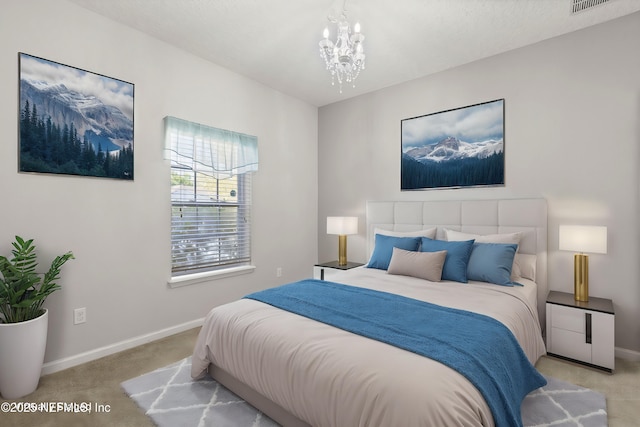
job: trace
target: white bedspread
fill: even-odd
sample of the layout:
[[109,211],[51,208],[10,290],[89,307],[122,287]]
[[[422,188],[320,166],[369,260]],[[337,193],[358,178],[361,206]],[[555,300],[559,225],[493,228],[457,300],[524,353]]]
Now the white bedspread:
[[[192,377],[201,377],[212,362],[252,388],[311,425],[321,427],[368,426],[493,426],[493,417],[481,394],[468,380],[454,370],[430,359],[293,314],[253,300],[244,299],[212,309],[199,335],[192,359]],[[390,275],[381,270],[356,268],[332,277],[333,281],[393,293],[445,306],[472,311],[490,316],[502,322],[513,332],[531,362],[535,363],[545,352],[535,305],[535,284],[523,279],[524,287],[504,287],[476,282],[465,284],[450,282],[433,283],[411,277]]]

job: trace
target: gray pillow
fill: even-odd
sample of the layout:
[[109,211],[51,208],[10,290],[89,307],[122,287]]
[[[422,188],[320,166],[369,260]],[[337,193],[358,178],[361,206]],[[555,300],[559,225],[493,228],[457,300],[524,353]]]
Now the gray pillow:
[[447,251],[425,252],[408,251],[394,247],[389,266],[387,270],[388,274],[404,275],[423,279],[434,282],[439,282],[442,276],[442,272]]

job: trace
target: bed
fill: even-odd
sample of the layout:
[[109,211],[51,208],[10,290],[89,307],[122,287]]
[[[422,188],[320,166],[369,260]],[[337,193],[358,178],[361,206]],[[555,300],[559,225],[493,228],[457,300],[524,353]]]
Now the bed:
[[[311,316],[295,314],[259,299],[263,293],[212,309],[207,316],[195,346],[192,361],[192,375],[195,379],[207,373],[284,426],[410,426],[443,425],[490,426],[505,422],[491,399],[487,399],[482,387],[447,362],[405,349],[316,320]],[[545,319],[542,300],[546,294],[546,202],[542,199],[418,202],[367,202],[367,244],[370,255],[369,265],[379,257],[381,235],[404,240],[426,232],[419,240],[424,247],[442,242],[482,242],[486,248],[513,246],[501,240],[518,237],[517,251],[508,282],[517,286],[502,286],[478,280],[470,280],[466,283],[453,280],[430,281],[410,275],[388,273],[398,267],[399,254],[387,268],[356,268],[331,277],[336,284],[308,282],[291,284],[296,290],[333,286],[332,291],[365,293],[388,296],[455,312],[470,313],[500,324],[516,338],[525,363],[533,365],[545,351],[540,320]],[[506,377],[534,377],[535,373],[518,369],[514,358],[507,360]],[[443,327],[441,337],[457,335]],[[433,250],[428,256],[435,258],[441,251]],[[409,257],[422,250],[406,252]]]

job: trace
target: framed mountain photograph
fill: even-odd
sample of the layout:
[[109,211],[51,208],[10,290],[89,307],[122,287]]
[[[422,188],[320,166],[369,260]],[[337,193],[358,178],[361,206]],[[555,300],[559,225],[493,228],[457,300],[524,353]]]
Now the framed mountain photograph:
[[134,85],[123,81],[26,54],[19,53],[19,171],[86,176],[134,180]]
[[401,120],[401,190],[415,190],[488,186],[504,186],[505,181],[504,132],[504,99],[492,101]]

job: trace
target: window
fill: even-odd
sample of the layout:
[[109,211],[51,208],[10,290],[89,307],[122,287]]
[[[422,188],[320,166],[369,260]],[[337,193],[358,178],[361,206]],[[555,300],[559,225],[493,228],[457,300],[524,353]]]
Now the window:
[[251,175],[257,168],[257,137],[210,127],[166,116],[165,123],[166,153],[171,162],[171,202],[172,206],[171,231],[172,276],[203,272],[247,265],[251,263]]

